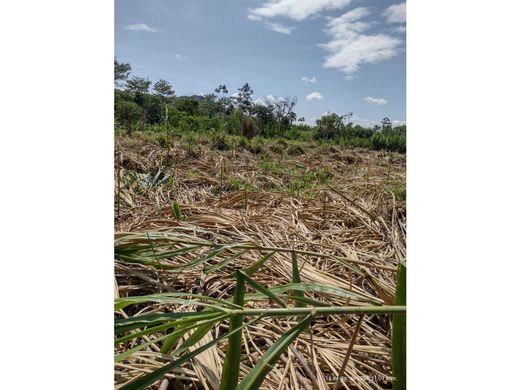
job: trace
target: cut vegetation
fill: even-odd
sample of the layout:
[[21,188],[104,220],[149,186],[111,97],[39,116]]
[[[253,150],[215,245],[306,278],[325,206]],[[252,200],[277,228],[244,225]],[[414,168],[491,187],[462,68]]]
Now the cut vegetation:
[[[333,389],[383,389],[392,388],[393,370],[402,373],[399,362],[392,362],[392,340],[402,340],[405,330],[403,296],[396,287],[397,264],[405,262],[405,157],[401,154],[293,141],[270,141],[255,145],[254,139],[228,149],[204,135],[194,140],[173,136],[163,147],[160,140],[144,141],[137,132],[133,137],[116,137],[115,191],[116,227],[115,248],[116,299],[115,304],[115,387],[125,389],[161,388],[190,389]],[[392,322],[402,335],[392,335]],[[401,347],[393,356],[404,356]],[[290,153],[296,147],[302,151]]]

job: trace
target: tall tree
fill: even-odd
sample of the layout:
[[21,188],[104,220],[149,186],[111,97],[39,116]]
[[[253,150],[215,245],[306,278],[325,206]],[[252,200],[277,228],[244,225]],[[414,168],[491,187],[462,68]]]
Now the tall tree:
[[386,135],[387,135],[391,132],[392,128],[392,123],[388,117],[384,117],[381,123],[382,125],[382,133]]
[[151,83],[149,80],[141,77],[134,76],[126,82],[126,89],[131,92],[140,93],[147,93],[149,90]]
[[173,90],[172,86],[168,81],[161,79],[155,83],[153,87],[154,94],[158,96],[163,100],[167,100],[175,95],[175,91]]
[[238,94],[236,98],[239,108],[243,111],[249,114],[253,105],[252,96],[254,92],[248,83],[245,83],[242,87],[238,89]]
[[114,81],[117,86],[119,81],[122,81],[127,79],[131,71],[131,65],[127,63],[119,63],[115,57],[114,60]]
[[274,110],[275,114],[278,124],[278,129],[281,134],[289,129],[292,124],[297,118],[294,108],[297,102],[296,98],[283,97],[276,100],[274,104]]
[[221,114],[222,118],[223,118],[228,110],[232,108],[232,103],[231,98],[227,96],[228,92],[227,86],[225,84],[221,84],[214,90],[219,96],[217,102],[219,105],[221,110]]

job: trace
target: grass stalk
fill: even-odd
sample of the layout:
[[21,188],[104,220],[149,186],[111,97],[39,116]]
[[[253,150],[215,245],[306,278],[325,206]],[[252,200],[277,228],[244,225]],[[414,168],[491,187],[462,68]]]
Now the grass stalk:
[[[392,368],[394,380],[393,385],[393,390],[406,390],[406,313],[397,313],[393,316],[392,323]],[[400,262],[398,265],[396,279],[397,277],[396,293],[396,297],[395,301],[396,305],[406,305],[406,266]]]

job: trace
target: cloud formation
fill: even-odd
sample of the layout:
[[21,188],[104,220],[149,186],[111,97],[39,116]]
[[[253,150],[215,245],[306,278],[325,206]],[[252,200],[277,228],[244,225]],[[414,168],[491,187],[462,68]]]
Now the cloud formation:
[[306,96],[306,100],[309,101],[316,101],[323,100],[324,98],[322,94],[318,92],[313,92]]
[[264,22],[264,25],[269,29],[273,31],[285,34],[291,34],[291,33],[294,28],[295,27],[286,26],[279,23]]
[[330,19],[325,30],[331,37],[331,42],[319,45],[330,53],[325,59],[323,67],[337,69],[345,73],[348,79],[352,78],[354,73],[357,72],[362,64],[371,64],[380,62],[391,58],[399,54],[402,40],[398,38],[382,33],[374,34],[368,34],[365,32],[372,27],[373,23],[360,20],[371,14],[366,7],[359,7],[338,17]]
[[388,23],[405,23],[406,21],[406,5],[404,1],[403,3],[395,4],[390,6],[383,12],[383,16],[385,16],[387,20]]
[[271,94],[268,95],[262,98],[257,99],[253,102],[256,104],[262,105],[264,106],[273,105],[278,102],[282,101],[285,98],[281,97],[277,97]]
[[187,56],[184,56],[178,53],[174,56],[179,60],[183,60],[187,58]]
[[322,11],[340,9],[350,4],[353,0],[269,0],[260,6],[260,7],[250,10],[248,18],[252,20],[262,20],[262,18],[282,17],[286,17],[297,21],[301,21],[317,14]]
[[302,78],[301,76],[301,80],[305,83],[309,84],[310,83],[316,83],[317,81],[316,77],[312,76],[314,77],[303,76]]
[[364,98],[364,102],[365,101],[372,104],[380,105],[384,105],[388,103],[386,99],[382,98],[375,98],[368,96]]
[[139,31],[152,32],[156,32],[157,30],[148,26],[148,25],[140,23],[141,24],[137,24],[127,25],[125,28],[125,29],[133,31]]

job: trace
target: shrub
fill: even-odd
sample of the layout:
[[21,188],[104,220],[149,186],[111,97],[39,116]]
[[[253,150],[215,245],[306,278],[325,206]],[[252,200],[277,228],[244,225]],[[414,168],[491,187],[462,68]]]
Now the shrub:
[[126,131],[128,135],[144,120],[145,116],[144,112],[139,105],[134,102],[130,101],[123,100],[116,103],[115,114],[117,118],[122,124]]

